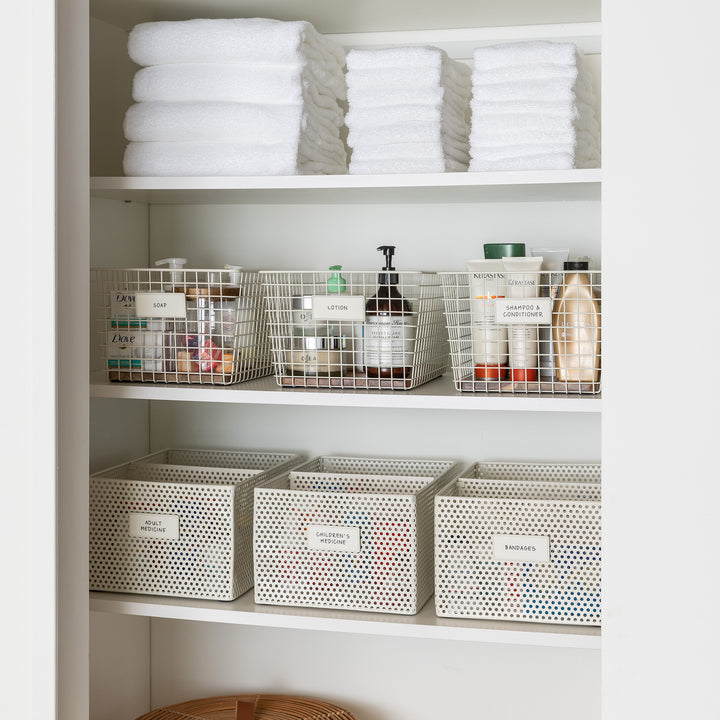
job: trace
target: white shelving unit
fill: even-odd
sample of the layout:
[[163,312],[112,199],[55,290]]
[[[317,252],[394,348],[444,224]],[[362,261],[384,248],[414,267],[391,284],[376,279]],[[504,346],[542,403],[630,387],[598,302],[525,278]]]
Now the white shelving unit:
[[[236,262],[258,268],[322,267],[340,261],[344,267],[380,268],[375,246],[391,241],[399,246],[396,262],[408,269],[461,270],[465,259],[480,254],[483,241],[511,238],[532,244],[568,245],[600,262],[601,170],[429,175],[215,178],[131,178],[121,177],[122,119],[133,68],[124,55],[127,30],[142,20],[238,15],[306,18],[348,48],[415,43],[437,44],[465,61],[478,44],[525,38],[573,39],[584,48],[599,80],[600,29],[597,3],[521,3],[503,16],[488,3],[451,2],[445,9],[430,1],[405,7],[400,21],[396,4],[373,2],[353,12],[325,0],[298,7],[282,1],[263,4],[217,0],[199,5],[91,0],[90,265],[141,266],[174,254],[190,258],[189,268]],[[416,617],[257,606],[249,593],[230,604],[91,592],[90,720],[128,720],[153,707],[195,696],[261,690],[325,696],[355,711],[360,720],[425,720],[440,714],[501,716],[497,710],[520,676],[537,683],[535,697],[519,700],[515,712],[540,718],[600,717],[600,629],[436,618],[432,599]],[[410,391],[281,390],[272,377],[227,387],[109,383],[94,362],[89,386],[91,471],[167,445],[275,448],[320,454],[326,451],[457,458],[468,463],[481,458],[599,461],[601,397],[504,397],[456,392],[450,374]],[[375,688],[371,702],[365,698],[380,658],[397,668],[392,688]],[[558,693],[551,679],[561,673],[573,678],[572,690]],[[342,678],[327,668],[326,654],[342,658]],[[112,673],[117,664],[129,669],[121,692]],[[473,677],[484,676],[480,705]],[[292,662],[301,654],[302,669]],[[504,670],[514,667],[512,681]]]

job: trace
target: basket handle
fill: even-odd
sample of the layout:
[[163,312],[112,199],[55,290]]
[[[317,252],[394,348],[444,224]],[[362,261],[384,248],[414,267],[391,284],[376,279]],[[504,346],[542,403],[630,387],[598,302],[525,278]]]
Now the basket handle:
[[235,720],[255,720],[255,711],[258,699],[256,697],[253,701],[241,700],[236,700]]

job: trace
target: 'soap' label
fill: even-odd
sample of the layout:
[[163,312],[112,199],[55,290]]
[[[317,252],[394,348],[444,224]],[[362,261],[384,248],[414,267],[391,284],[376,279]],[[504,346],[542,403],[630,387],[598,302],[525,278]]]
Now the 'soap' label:
[[496,320],[498,324],[550,325],[552,321],[552,298],[500,298],[496,300],[495,310]]
[[339,294],[317,295],[312,297],[313,321],[363,321],[365,317],[365,299],[363,295]]
[[549,537],[545,536],[513,535],[493,535],[493,558],[497,560],[517,562],[524,561],[543,563],[549,562]]
[[135,298],[135,311],[137,317],[186,318],[186,310],[185,295],[181,293],[151,293],[136,293]]
[[307,529],[307,549],[351,553],[356,553],[360,552],[360,527],[342,526],[309,525]]
[[160,538],[174,540],[179,540],[179,516],[175,515],[163,514],[129,513],[129,535],[133,537],[152,538]]

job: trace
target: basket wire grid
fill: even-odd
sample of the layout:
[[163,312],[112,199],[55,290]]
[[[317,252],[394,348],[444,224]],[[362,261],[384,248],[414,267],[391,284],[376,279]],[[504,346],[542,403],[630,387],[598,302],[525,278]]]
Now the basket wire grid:
[[320,457],[298,466],[255,491],[254,547],[255,551],[255,599],[256,603],[407,614],[416,614],[433,593],[433,499],[436,492],[459,471],[455,462],[442,460],[428,461],[361,458]]
[[302,456],[291,453],[167,449],[91,475],[90,482],[90,585],[91,590],[152,594],[203,599],[231,600],[250,589],[253,581],[252,532],[254,489],[301,462]]
[[601,496],[598,465],[557,465],[557,474],[552,474],[553,464],[493,463],[492,479],[481,478],[482,463],[476,463],[440,491],[435,498],[435,603],[437,616],[587,625],[601,625],[600,587],[601,573]]
[[93,284],[97,299],[98,325],[103,362],[108,379],[112,381],[131,382],[232,384],[272,374],[272,364],[267,333],[264,297],[258,273],[211,269],[205,270],[129,268],[95,268],[93,272]]
[[279,385],[289,387],[315,387],[365,389],[411,389],[442,375],[450,367],[440,279],[436,273],[398,272],[397,292],[406,301],[387,306],[375,295],[391,286],[378,284],[378,272],[343,271],[339,273],[343,281],[342,292],[328,291],[339,274],[327,271],[261,271],[268,310],[268,324],[276,379]]
[[600,293],[601,273],[597,271],[564,271],[551,273],[543,272],[503,273],[441,272],[445,313],[454,383],[457,390],[467,392],[564,395],[571,394],[598,394],[601,388],[601,312]]

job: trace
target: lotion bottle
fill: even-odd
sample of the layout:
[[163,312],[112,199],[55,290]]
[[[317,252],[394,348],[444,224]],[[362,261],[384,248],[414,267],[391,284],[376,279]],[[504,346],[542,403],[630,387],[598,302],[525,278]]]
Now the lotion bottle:
[[376,293],[367,300],[365,308],[365,322],[363,326],[365,371],[368,377],[391,378],[410,378],[412,370],[412,362],[415,334],[415,328],[412,321],[413,313],[411,303],[401,295],[397,287],[399,277],[391,263],[396,246],[381,246],[376,249],[385,254],[385,266],[378,276],[378,288]]

